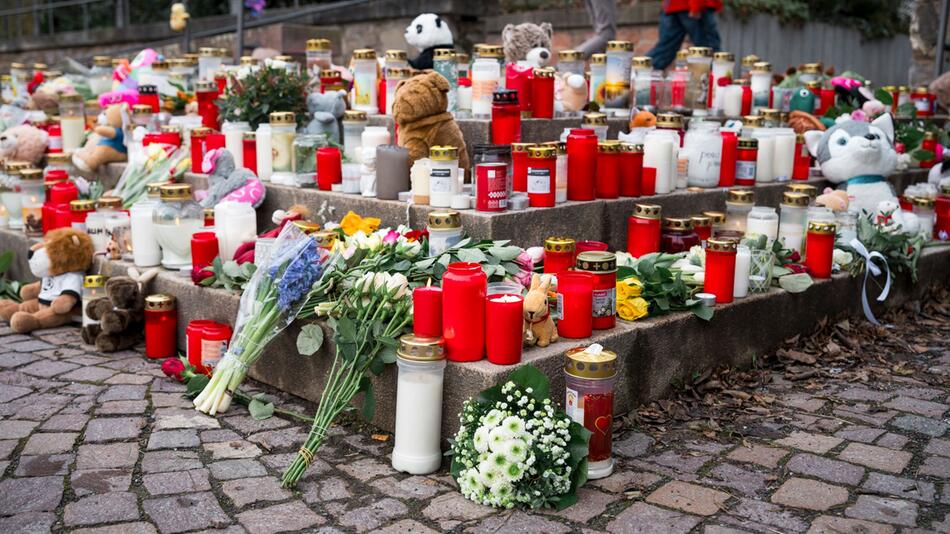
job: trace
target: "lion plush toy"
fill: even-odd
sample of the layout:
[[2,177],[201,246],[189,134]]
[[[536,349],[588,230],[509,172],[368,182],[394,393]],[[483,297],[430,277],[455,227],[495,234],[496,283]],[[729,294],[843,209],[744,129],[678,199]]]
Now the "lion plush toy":
[[114,162],[123,162],[127,160],[128,153],[125,141],[125,129],[129,121],[123,104],[115,104],[109,106],[100,116],[98,125],[93,130],[96,135],[90,136],[83,148],[75,152],[72,159],[74,165],[83,172],[95,172],[99,166]]
[[400,82],[397,88],[393,105],[393,115],[398,128],[398,144],[408,150],[411,161],[427,157],[431,146],[453,146],[459,149],[459,165],[465,169],[469,169],[469,159],[464,139],[460,130],[451,113],[447,112],[449,84],[446,79],[437,73],[429,71]]
[[92,301],[87,304],[85,312],[88,317],[97,322],[82,327],[81,334],[84,343],[95,346],[99,352],[113,352],[126,349],[133,346],[141,340],[143,331],[145,286],[157,273],[159,269],[151,269],[140,275],[135,268],[129,268],[129,276],[118,276],[110,278],[105,285],[106,296]]
[[90,238],[86,233],[69,228],[62,228],[47,232],[43,242],[32,246],[29,262],[30,270],[40,281],[25,285],[19,293],[23,301],[19,303],[8,300],[0,300],[0,317],[9,322],[11,329],[17,333],[27,333],[37,329],[58,327],[71,322],[75,309],[80,303],[84,274],[92,266],[93,246]]

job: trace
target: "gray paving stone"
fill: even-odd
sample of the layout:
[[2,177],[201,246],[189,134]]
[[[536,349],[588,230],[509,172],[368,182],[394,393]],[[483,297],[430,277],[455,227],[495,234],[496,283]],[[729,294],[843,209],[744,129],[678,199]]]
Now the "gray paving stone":
[[312,504],[350,498],[354,495],[348,490],[346,482],[342,477],[322,477],[317,480],[311,480],[300,484],[301,495],[305,502]]
[[880,428],[875,428],[863,426],[849,426],[835,433],[835,436],[850,441],[856,441],[864,443],[871,443],[887,431]]
[[581,524],[586,524],[595,519],[602,516],[606,511],[608,506],[610,506],[621,498],[620,496],[606,493],[582,486],[578,491],[579,505],[569,507],[559,512],[550,512],[562,518]]
[[19,444],[19,440],[13,439],[7,440],[0,440],[0,460],[8,458],[17,446]]
[[896,531],[892,526],[879,523],[847,518],[831,516],[825,516],[817,517],[806,534],[841,534],[845,533],[860,534],[892,534]]
[[119,400],[140,400],[144,398],[147,387],[143,385],[113,385],[106,389],[100,396],[98,401],[103,402]]
[[862,485],[863,489],[886,496],[892,496],[905,499],[911,499],[929,502],[934,502],[936,491],[934,485],[928,481],[905,478],[875,472],[870,472],[868,477]]
[[154,473],[174,471],[184,471],[203,467],[201,460],[199,460],[197,453],[190,451],[164,450],[152,451],[145,452],[142,462],[142,471],[145,473]]
[[290,426],[289,422],[283,419],[277,417],[273,417],[262,420],[257,420],[248,415],[237,415],[225,418],[225,422],[243,435]]
[[607,524],[606,531],[617,534],[653,534],[657,532],[674,533],[687,533],[700,523],[701,519],[695,516],[672,511],[650,505],[643,502],[636,502],[617,515],[615,519]]
[[929,454],[934,454],[947,457],[950,457],[950,440],[946,439],[933,438],[928,443],[924,450],[924,453]]
[[133,439],[137,439],[140,433],[145,426],[145,420],[140,417],[111,417],[109,418],[94,418],[87,423],[86,430],[84,436],[84,441],[90,443]]
[[943,404],[915,398],[902,396],[891,400],[885,406],[898,410],[932,418],[939,418],[947,411],[947,406]]
[[112,385],[144,385],[149,383],[154,379],[150,376],[146,376],[127,373],[118,373],[103,382]]
[[260,456],[261,452],[260,448],[253,444],[243,440],[232,440],[234,441],[211,443],[207,443],[203,445],[204,450],[211,454],[214,460],[226,459],[247,458],[252,458]]
[[274,534],[278,532],[304,530],[326,523],[326,518],[314,512],[298,501],[270,506],[240,513],[236,517],[249,534]]
[[70,465],[76,457],[72,454],[60,454],[56,455],[47,455],[21,456],[19,463],[15,471],[15,475],[19,477],[37,477],[55,475],[65,475],[68,471]]
[[572,529],[566,525],[535,515],[531,515],[521,511],[509,511],[491,516],[481,521],[477,524],[465,530],[466,534],[475,534],[487,532],[541,532],[555,534],[568,534]]
[[47,378],[62,374],[75,369],[80,365],[70,363],[45,360],[40,360],[19,369],[19,371],[33,376]]
[[45,342],[33,339],[10,343],[5,343],[5,348],[10,351],[30,353],[31,352],[36,352],[56,348],[55,346]]
[[418,476],[411,476],[400,480],[395,477],[387,477],[373,481],[371,485],[385,495],[399,499],[414,499],[427,500],[437,494],[450,489],[429,478]]
[[191,408],[194,406],[191,400],[183,397],[180,393],[169,393],[151,392],[151,401],[153,406],[157,408],[162,407]]
[[86,366],[64,374],[58,378],[62,380],[92,382],[101,382],[117,373],[114,370],[92,366]]
[[147,491],[152,495],[159,495],[183,493],[188,493],[211,490],[211,488],[208,478],[208,470],[203,468],[186,471],[180,471],[164,473],[148,474],[143,477],[143,483]]
[[751,495],[765,488],[767,484],[768,477],[763,474],[742,468],[733,464],[727,463],[723,463],[712,468],[709,472],[708,477],[702,480],[703,485],[712,485],[729,487],[747,495]]
[[338,518],[338,522],[343,526],[359,532],[364,532],[376,529],[394,519],[405,515],[409,512],[405,504],[395,499],[389,498],[380,499],[375,497],[362,503],[344,513]]
[[52,525],[56,521],[56,517],[54,513],[31,512],[27,512],[7,517],[0,517],[0,532],[16,533],[21,534],[47,534],[52,531]]
[[944,479],[950,479],[950,458],[935,456],[928,456],[920,467],[917,472],[922,475],[932,476]]
[[31,436],[27,442],[21,454],[26,455],[53,454],[71,451],[79,434],[75,432],[69,432],[65,433],[36,433]]
[[132,521],[138,519],[139,515],[136,496],[132,493],[122,492],[115,492],[102,494],[85,496],[77,501],[66,505],[64,511],[64,525],[72,527],[119,521]]
[[63,415],[55,415],[46,420],[40,427],[41,430],[50,431],[81,431],[85,426],[90,417],[86,415],[78,414],[65,414]]
[[148,407],[148,402],[144,400],[139,400],[135,401],[106,401],[96,408],[96,415],[139,415],[145,413]]
[[35,477],[0,480],[0,516],[19,514],[27,512],[39,512],[54,511],[61,501],[64,489],[62,476],[49,476],[47,477]]
[[196,430],[192,429],[181,429],[179,430],[173,430],[153,432],[150,436],[148,441],[147,450],[152,450],[176,448],[190,448],[197,447],[200,443]]
[[902,435],[888,432],[879,439],[876,444],[879,446],[895,449],[902,449],[909,441],[909,439]]
[[845,510],[845,516],[870,521],[876,521],[912,527],[916,525],[918,505],[909,501],[866,495],[859,495],[856,503]]
[[193,409],[173,408],[161,408],[155,410],[154,416],[156,422],[152,431],[188,428],[203,429],[216,429],[220,427],[220,422],[215,418],[210,417]]
[[848,400],[882,402],[894,396],[894,393],[881,391],[872,390],[862,387],[853,387],[838,393],[838,397]]
[[861,467],[845,462],[830,459],[810,454],[795,454],[786,464],[786,468],[790,471],[818,478],[832,482],[851,485],[857,485],[863,477],[865,470]]
[[614,442],[613,447],[613,452],[621,456],[628,457],[638,457],[644,455],[654,443],[653,439],[645,434],[633,432],[625,435],[618,441]]
[[230,518],[223,511],[214,495],[209,492],[201,492],[192,494],[158,498],[144,499],[142,506],[146,513],[162,534],[172,534],[185,531],[211,527],[220,528],[228,526],[231,522]]
[[73,534],[157,534],[157,530],[152,524],[144,522],[135,522],[131,523],[123,523],[99,527],[78,529],[73,531]]
[[947,432],[948,425],[940,421],[915,415],[904,415],[895,419],[890,423],[894,426],[901,429],[919,433],[932,437],[941,437]]
[[29,394],[33,391],[31,388],[12,385],[0,384],[0,401],[5,403]]
[[290,449],[297,450],[304,444],[307,438],[309,430],[297,427],[260,432],[251,435],[247,437],[248,441],[255,443],[269,451]]
[[277,478],[264,476],[256,478],[245,478],[226,481],[221,486],[222,490],[232,501],[236,507],[241,508],[249,504],[262,501],[280,501],[289,498],[291,494],[286,489],[282,488],[280,482]]
[[267,471],[261,463],[253,459],[236,459],[232,460],[224,460],[207,464],[213,477],[218,480],[229,480],[241,478],[246,478],[257,477],[265,475]]
[[354,462],[342,464],[337,467],[356,479],[366,482],[380,475],[390,475],[396,473],[391,467],[371,458],[364,458]]
[[93,494],[103,494],[113,492],[123,492],[129,489],[132,479],[132,467],[123,467],[125,468],[109,469],[79,470],[71,472],[71,487],[78,497]]
[[76,469],[85,470],[107,469],[129,467],[134,466],[138,458],[138,443],[125,442],[127,443],[99,444],[84,444],[79,447]]
[[200,432],[200,439],[202,443],[209,443],[229,441],[238,440],[242,439],[241,436],[232,430],[228,429],[218,429],[214,430],[205,430]]
[[9,353],[0,354],[0,368],[13,368],[36,361],[40,358],[28,353],[7,352]]
[[5,420],[0,422],[0,435],[7,439],[12,439],[27,437],[39,423],[34,421],[16,420]]
[[755,499],[748,499],[742,498],[724,514],[720,516],[720,521],[756,532],[771,532],[777,530],[781,532],[804,532],[808,525],[796,511],[783,508],[774,504]]

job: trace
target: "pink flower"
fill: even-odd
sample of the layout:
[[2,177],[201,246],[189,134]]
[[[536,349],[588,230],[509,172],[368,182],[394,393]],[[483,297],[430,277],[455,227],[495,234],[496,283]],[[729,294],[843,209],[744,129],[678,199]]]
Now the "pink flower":
[[161,368],[164,374],[175,379],[180,382],[184,381],[183,373],[185,372],[185,365],[177,358],[173,357],[169,357],[162,363]]
[[513,275],[514,279],[519,283],[525,287],[530,289],[532,279],[533,271],[520,270],[517,274]]
[[534,262],[530,255],[525,251],[521,251],[517,257],[515,258],[514,262],[524,269],[528,271],[533,271],[534,266]]
[[840,76],[831,79],[831,85],[835,87],[842,87],[850,91],[855,88],[861,87],[863,85],[860,81],[853,79]]
[[400,235],[396,230],[390,230],[384,237],[382,241],[385,244],[392,244],[397,243],[398,239]]

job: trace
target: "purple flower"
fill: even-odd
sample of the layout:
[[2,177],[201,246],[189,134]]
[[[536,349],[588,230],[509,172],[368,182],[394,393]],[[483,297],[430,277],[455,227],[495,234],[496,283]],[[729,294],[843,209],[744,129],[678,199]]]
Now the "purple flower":
[[400,236],[399,232],[394,230],[390,230],[384,237],[382,241],[385,244],[393,244],[397,242]]
[[266,0],[244,0],[244,7],[251,11],[251,16],[256,17],[261,15],[266,5]]
[[[279,309],[286,310],[290,308],[308,293],[322,272],[322,268],[319,251],[316,243],[311,237],[305,240],[305,246],[290,260],[277,283],[278,301],[277,305]],[[281,265],[277,264],[271,267],[269,274],[273,279],[278,275]]]

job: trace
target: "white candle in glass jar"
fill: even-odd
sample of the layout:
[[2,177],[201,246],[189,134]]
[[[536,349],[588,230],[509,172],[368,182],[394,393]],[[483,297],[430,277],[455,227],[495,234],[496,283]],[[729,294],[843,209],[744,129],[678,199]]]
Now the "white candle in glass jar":
[[161,264],[162,252],[155,235],[155,230],[152,215],[158,202],[151,199],[145,199],[133,205],[130,209],[130,215],[132,254],[134,265],[141,267],[149,267]]
[[84,137],[85,121],[84,117],[61,117],[60,124],[63,150],[67,152],[75,151],[82,147]]
[[256,146],[257,172],[258,178],[262,181],[270,181],[272,173],[272,146],[270,125],[266,123],[259,125],[256,134]]
[[[403,337],[397,361],[398,372],[394,443],[390,464],[395,470],[415,474],[429,474],[438,470],[442,462],[441,437],[443,383],[445,363],[439,346],[415,344],[415,340],[425,342],[425,338],[408,335]],[[407,350],[408,339],[416,346],[409,350],[434,352],[433,360],[419,362],[415,353]]]
[[774,208],[763,206],[754,206],[747,215],[746,234],[756,234],[765,235],[770,243],[777,239],[778,235],[779,218]]
[[499,64],[495,58],[487,57],[477,57],[472,65],[472,93],[471,110],[474,118],[485,119],[491,116],[493,93],[498,88],[500,73]]
[[805,230],[803,225],[783,222],[780,223],[778,236],[780,241],[784,244],[784,249],[801,251],[802,249],[803,235]]
[[742,86],[736,85],[728,85],[718,92],[721,94],[721,103],[723,115],[727,117],[737,117],[741,116],[742,106]]
[[737,250],[734,284],[734,298],[742,298],[747,296],[748,292],[751,261],[751,251],[747,245],[738,245]]
[[243,133],[250,130],[250,126],[248,122],[238,121],[235,122],[227,121],[221,125],[221,130],[225,138],[225,147],[232,156],[236,169],[244,167],[243,156]]
[[775,178],[773,171],[775,144],[775,138],[770,129],[757,128],[752,130],[752,136],[758,140],[758,149],[756,163],[756,183],[766,183],[773,182]]
[[434,207],[452,207],[452,198],[460,192],[458,158],[458,148],[446,146],[430,147],[429,162],[429,204]]
[[659,132],[647,134],[644,141],[644,153],[643,166],[656,168],[655,191],[658,195],[671,192],[674,182],[676,160],[673,155],[674,150],[672,138]]
[[245,242],[254,240],[257,234],[256,215],[254,208],[249,204],[241,202],[225,201],[219,203],[214,207],[215,217],[215,233],[217,237],[220,257],[225,261],[233,259],[234,254],[238,247]]
[[105,252],[108,241],[108,237],[106,233],[106,214],[98,211],[88,213],[86,220],[86,231],[91,239],[95,253],[101,253]]
[[362,150],[369,149],[375,150],[377,146],[390,144],[391,137],[388,128],[384,126],[367,126],[362,132],[360,146]]
[[791,179],[793,169],[795,153],[796,137],[794,130],[790,128],[775,128],[774,144],[773,173],[775,181],[787,181]]

